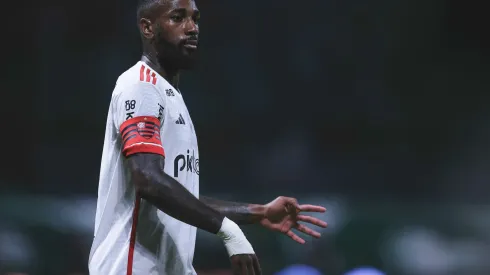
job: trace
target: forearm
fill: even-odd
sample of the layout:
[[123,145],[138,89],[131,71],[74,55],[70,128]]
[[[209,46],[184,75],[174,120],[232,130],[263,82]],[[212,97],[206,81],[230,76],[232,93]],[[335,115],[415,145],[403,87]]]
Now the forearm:
[[[202,202],[193,195],[189,191],[173,178],[163,172],[163,163],[159,163],[160,169],[153,169],[150,167],[144,169],[133,168],[132,171],[144,171],[140,173],[134,173],[132,180],[135,184],[138,194],[144,199],[165,213],[181,221],[214,234],[220,230],[224,216],[223,214]],[[146,160],[140,163],[147,163],[150,161]],[[153,162],[160,161],[164,161],[163,160],[152,160]],[[135,162],[132,162],[132,165],[139,165]]]
[[204,196],[200,196],[200,201],[214,209],[218,211],[224,216],[232,220],[239,225],[243,225],[256,223],[260,221],[264,216],[265,207],[263,205],[242,203],[226,201],[216,199]]

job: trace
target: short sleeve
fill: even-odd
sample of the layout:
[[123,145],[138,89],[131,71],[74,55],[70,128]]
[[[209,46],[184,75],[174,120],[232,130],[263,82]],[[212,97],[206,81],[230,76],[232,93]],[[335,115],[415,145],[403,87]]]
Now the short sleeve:
[[121,91],[114,100],[113,108],[114,120],[116,128],[119,129],[122,123],[132,118],[140,116],[149,116],[158,118],[160,122],[163,117],[164,103],[163,99],[158,90],[153,84],[140,82],[127,87],[121,87]]
[[164,155],[160,134],[161,123],[164,113],[164,101],[157,88],[150,83],[145,83],[141,82],[127,87],[117,87],[122,90],[115,96],[112,107],[115,126],[122,140],[122,150],[124,155],[127,156],[138,153],[152,153]]

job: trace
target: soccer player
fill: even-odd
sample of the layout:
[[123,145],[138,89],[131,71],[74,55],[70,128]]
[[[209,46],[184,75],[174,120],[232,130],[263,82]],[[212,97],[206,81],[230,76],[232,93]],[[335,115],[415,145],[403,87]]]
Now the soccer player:
[[194,0],[140,0],[137,13],[143,48],[142,60],[121,75],[116,82],[109,108],[101,165],[94,236],[89,262],[90,275],[192,275],[196,273],[192,265],[197,228],[213,233],[222,239],[229,255],[234,273],[244,275],[261,274],[259,263],[252,247],[238,225],[257,223],[271,230],[281,232],[300,243],[306,242],[291,230],[298,230],[315,237],[320,237],[319,233],[297,222],[301,221],[325,227],[326,223],[313,217],[301,214],[300,211],[325,212],[323,207],[311,205],[299,205],[295,198],[280,197],[265,205],[244,204],[217,200],[199,195],[199,157],[196,133],[190,116],[178,87],[180,71],[192,68],[197,53],[199,29],[198,24],[200,15]]

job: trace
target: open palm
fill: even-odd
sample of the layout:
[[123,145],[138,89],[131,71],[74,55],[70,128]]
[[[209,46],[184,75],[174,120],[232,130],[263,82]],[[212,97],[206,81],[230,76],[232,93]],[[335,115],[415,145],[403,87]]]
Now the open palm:
[[299,205],[295,198],[285,197],[281,196],[266,205],[265,216],[260,222],[261,225],[270,230],[280,232],[288,236],[300,244],[304,244],[306,241],[291,230],[294,229],[319,239],[321,234],[305,225],[299,223],[300,221],[315,225],[323,228],[327,227],[327,223],[317,218],[307,215],[303,215],[302,212],[318,212],[322,213],[326,211],[325,207],[309,204]]

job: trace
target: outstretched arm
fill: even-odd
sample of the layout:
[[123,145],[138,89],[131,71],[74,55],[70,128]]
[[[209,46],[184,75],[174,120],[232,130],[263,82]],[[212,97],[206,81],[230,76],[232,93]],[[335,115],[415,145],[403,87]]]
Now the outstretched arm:
[[243,203],[224,201],[212,198],[201,196],[200,200],[204,203],[231,219],[236,223],[241,225],[257,223],[270,230],[280,232],[288,236],[297,242],[302,244],[306,241],[291,230],[295,229],[301,232],[316,238],[321,237],[320,233],[299,222],[303,222],[322,227],[326,227],[327,223],[317,218],[308,215],[304,215],[303,212],[325,212],[326,208],[319,206],[306,204],[300,205],[295,198],[283,197],[279,197],[269,203],[264,205]]
[[216,199],[204,196],[200,196],[200,201],[212,208],[218,211],[223,215],[234,221],[236,223],[240,225],[254,224],[260,222],[264,218],[265,214],[265,205],[243,203],[226,201]]

